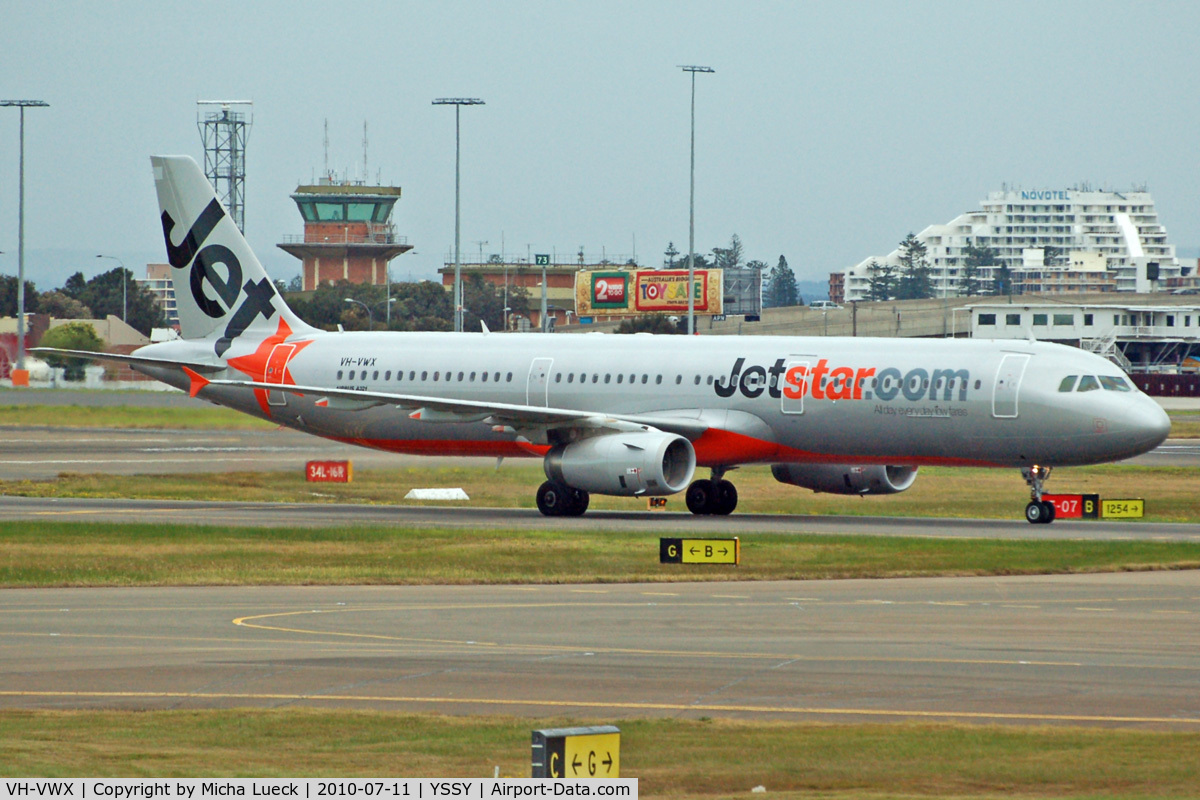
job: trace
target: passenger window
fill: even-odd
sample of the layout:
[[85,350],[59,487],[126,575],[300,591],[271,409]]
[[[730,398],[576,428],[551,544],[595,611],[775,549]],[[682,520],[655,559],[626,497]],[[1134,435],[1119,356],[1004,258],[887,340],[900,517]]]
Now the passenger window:
[[695,385],[700,385],[701,380],[701,376],[697,375],[696,374],[694,381]]
[[605,384],[611,383],[610,382],[611,378],[611,374],[606,374],[604,380]]
[[656,376],[656,385],[661,385],[663,376],[660,374]]
[[348,372],[348,379],[350,380],[354,380],[356,373],[355,369]]
[[461,382],[461,380],[462,382],[464,377],[464,373],[460,371],[457,375],[457,380]]
[[619,384],[623,383],[623,374],[619,373],[617,375],[617,383]]
[[562,373],[556,373],[555,378],[555,382],[557,383],[561,383]]
[[573,383],[574,381],[574,374],[569,372],[568,377],[568,383]]
[[435,382],[439,380],[440,371],[435,371],[433,374],[433,381]]
[[979,390],[981,387],[981,380],[977,379],[974,386],[975,390]]
[[712,375],[708,375],[706,381],[707,385],[712,385],[714,381],[714,379]]
[[1098,376],[1104,390],[1129,392],[1131,389],[1127,382],[1123,378],[1115,376]]
[[343,377],[343,372],[342,370],[338,370],[336,374],[336,379],[340,381]]
[[[489,373],[488,374],[485,370],[481,375],[482,382],[487,382]],[[557,377],[561,378],[561,374],[560,375],[559,373]]]
[[645,385],[648,381],[648,374],[643,374],[641,383]]
[[1086,375],[1080,378],[1077,390],[1079,392],[1091,391],[1100,389],[1100,385],[1095,376]]
[[[385,381],[389,381],[391,378],[391,371],[389,370],[385,372]],[[397,376],[399,380],[400,374],[401,373],[397,373]]]
[[593,374],[592,378],[592,382],[595,383],[599,383],[599,378],[598,374]]
[[409,372],[409,380],[411,381],[415,379],[415,370]]
[[1071,392],[1074,388],[1075,383],[1077,379],[1077,376],[1072,375],[1064,378],[1061,383],[1058,390],[1060,392]]
[[469,378],[470,382],[474,382],[476,378],[476,374],[475,372],[471,372],[469,376]]
[[509,371],[506,375],[506,382],[511,382],[512,380],[513,374]]
[[376,380],[377,381],[379,377],[379,373],[378,370],[374,370],[372,377],[372,380]]
[[421,376],[421,381],[426,381],[428,376],[428,372],[426,371],[422,371]]
[[682,381],[682,375],[677,375],[676,384],[680,385]]

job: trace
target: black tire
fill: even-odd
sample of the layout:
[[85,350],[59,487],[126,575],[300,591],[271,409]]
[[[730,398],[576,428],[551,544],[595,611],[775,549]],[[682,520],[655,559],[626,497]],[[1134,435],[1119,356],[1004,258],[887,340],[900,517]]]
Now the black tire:
[[712,509],[714,497],[714,492],[712,482],[706,479],[701,479],[693,482],[688,488],[685,495],[685,501],[689,511],[697,515],[705,515],[713,513]]
[[738,502],[738,494],[735,486],[729,481],[721,480],[717,486],[717,488],[714,506],[710,513],[717,515],[729,515],[735,510]]
[[572,490],[565,485],[557,482],[545,481],[538,489],[536,499],[538,509],[544,516],[562,516],[567,513],[571,505]]
[[1051,501],[1042,501],[1041,506],[1042,504],[1044,512],[1043,519],[1039,521],[1044,524],[1050,524],[1056,519],[1056,507]]
[[1043,504],[1032,500],[1025,508],[1025,517],[1027,521],[1032,524],[1042,524],[1046,515],[1046,511]]
[[570,502],[568,506],[563,513],[564,516],[578,517],[583,515],[586,511],[590,502],[590,496],[588,492],[568,487],[568,491]]

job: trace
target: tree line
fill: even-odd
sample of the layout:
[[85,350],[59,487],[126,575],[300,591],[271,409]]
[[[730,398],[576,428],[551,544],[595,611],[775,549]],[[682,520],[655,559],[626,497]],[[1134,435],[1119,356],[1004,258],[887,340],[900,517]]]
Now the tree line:
[[[781,254],[775,266],[771,267],[762,260],[744,260],[744,246],[739,236],[734,232],[727,247],[713,247],[710,256],[693,254],[693,265],[695,269],[729,269],[746,268],[756,270],[763,274],[763,306],[767,308],[804,305],[794,272],[789,265],[785,256]],[[664,252],[663,267],[669,269],[687,268],[687,255],[681,257],[672,240]]]
[[[868,287],[865,299],[871,301],[922,299],[935,297],[931,267],[927,258],[927,247],[911,231],[899,245],[899,266],[873,260],[867,265]],[[977,246],[972,243],[964,247],[958,275],[956,296],[1013,295],[1011,270],[995,249],[987,245]],[[1048,245],[1044,250],[1043,261],[1048,266],[1057,264],[1062,258],[1062,250]],[[982,277],[983,267],[995,267],[990,285]]]
[[[60,319],[105,319],[110,315],[125,319],[130,326],[148,336],[153,328],[166,325],[163,313],[153,292],[137,282],[129,269],[119,267],[86,280],[82,272],[77,272],[68,278],[63,287],[39,293],[32,281],[25,280],[25,313],[44,313]],[[17,316],[18,277],[0,274],[0,316]]]

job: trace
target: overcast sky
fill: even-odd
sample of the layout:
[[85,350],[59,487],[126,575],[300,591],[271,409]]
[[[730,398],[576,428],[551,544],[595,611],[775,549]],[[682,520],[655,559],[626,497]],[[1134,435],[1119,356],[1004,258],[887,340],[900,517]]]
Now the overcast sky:
[[[748,257],[773,263],[784,253],[800,279],[820,279],[867,256],[887,254],[907,232],[948,221],[1006,183],[1029,189],[1149,186],[1171,241],[1193,255],[1200,239],[1197,139],[1200,132],[1200,4],[1192,2],[721,2],[215,2],[25,3],[7,0],[0,32],[0,99],[45,99],[51,107],[26,112],[26,262],[28,276],[44,291],[72,272],[112,268],[93,254],[116,255],[140,276],[147,260],[165,260],[148,157],[160,153],[202,154],[196,99],[251,99],[255,105],[247,155],[246,229],[249,240],[273,277],[288,279],[300,264],[275,245],[303,227],[290,193],[323,170],[323,121],[329,119],[330,166],[361,177],[363,122],[368,122],[370,176],[404,188],[392,219],[417,250],[391,262],[394,278],[431,276],[454,245],[454,110],[430,105],[437,96],[480,97],[486,106],[462,109],[463,253],[508,251],[630,254],[657,265],[669,240],[685,252],[688,233],[689,78],[678,65],[712,65],[716,74],[697,76],[696,247],[704,253],[739,233]],[[18,112],[0,108],[0,273],[16,273]]]

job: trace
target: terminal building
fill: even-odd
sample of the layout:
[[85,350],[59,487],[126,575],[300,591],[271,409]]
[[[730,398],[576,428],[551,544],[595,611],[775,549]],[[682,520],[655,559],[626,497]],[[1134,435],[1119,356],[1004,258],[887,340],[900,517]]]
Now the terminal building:
[[[936,297],[960,296],[964,250],[968,246],[993,248],[999,263],[981,270],[979,277],[983,293],[992,293],[998,266],[1011,270],[1015,293],[1166,292],[1198,286],[1195,262],[1181,263],[1158,216],[1152,196],[1146,191],[1113,192],[1084,189],[991,192],[979,210],[966,212],[948,223],[928,226],[916,236],[926,247]],[[836,302],[862,300],[868,298],[871,262],[899,267],[899,248],[886,255],[869,257],[830,278],[831,298]]]
[[312,291],[320,284],[341,281],[384,285],[388,279],[388,264],[392,259],[412,249],[405,237],[397,235],[391,217],[394,205],[401,195],[401,186],[371,186],[361,182],[335,180],[332,175],[326,175],[315,185],[299,185],[292,196],[304,221],[304,234],[285,236],[280,248],[302,260],[301,277],[303,291]]

